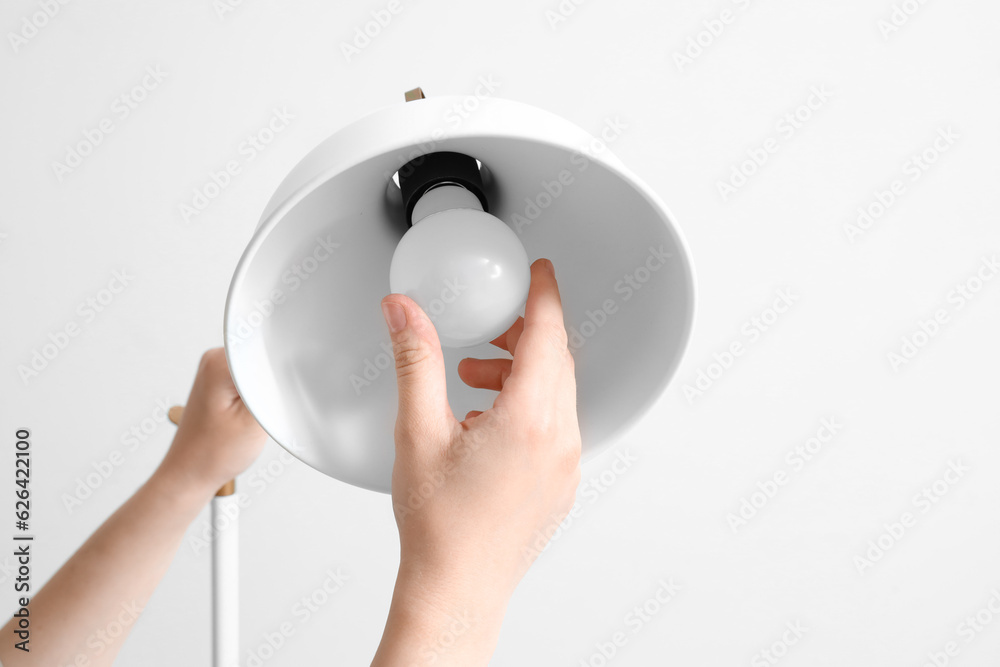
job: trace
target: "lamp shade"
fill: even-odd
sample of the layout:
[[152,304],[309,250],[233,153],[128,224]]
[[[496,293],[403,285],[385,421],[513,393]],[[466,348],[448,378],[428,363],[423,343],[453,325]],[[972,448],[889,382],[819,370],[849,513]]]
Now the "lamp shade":
[[[307,464],[335,478],[367,489],[389,492],[394,452],[393,435],[397,401],[393,354],[379,302],[389,291],[389,270],[394,251],[407,228],[403,201],[394,173],[424,155],[448,150],[479,160],[489,211],[515,231],[531,261],[547,256],[555,266],[576,367],[579,415],[585,461],[608,447],[657,400],[678,365],[690,333],[693,311],[693,276],[684,243],[663,203],[597,139],[564,118],[531,106],[497,98],[478,99],[472,111],[467,97],[445,97],[421,99],[384,108],[340,130],[309,153],[279,185],[238,265],[229,291],[225,314],[225,344],[232,376],[245,404],[273,439]],[[449,400],[456,415],[491,406],[495,392],[469,388],[457,377],[458,360],[467,356],[488,358],[505,354],[486,344],[445,351]]]

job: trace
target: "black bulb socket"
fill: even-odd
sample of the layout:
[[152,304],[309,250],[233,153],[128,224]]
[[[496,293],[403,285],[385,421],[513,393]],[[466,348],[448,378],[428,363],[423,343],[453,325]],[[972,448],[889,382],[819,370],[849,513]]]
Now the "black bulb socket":
[[458,184],[477,196],[485,213],[489,210],[479,166],[475,158],[461,153],[445,151],[425,154],[408,162],[399,169],[398,177],[405,213],[405,219],[408,229],[412,224],[412,214],[417,201],[430,189],[443,184]]

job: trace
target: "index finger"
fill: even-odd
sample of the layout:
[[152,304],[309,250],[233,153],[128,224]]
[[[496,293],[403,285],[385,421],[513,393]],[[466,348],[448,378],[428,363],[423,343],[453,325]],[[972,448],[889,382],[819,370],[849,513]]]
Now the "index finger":
[[546,259],[540,259],[531,265],[531,280],[525,310],[523,330],[517,342],[511,372],[500,394],[517,395],[532,400],[551,390],[551,383],[564,366],[568,352],[567,338],[560,295],[552,263]]

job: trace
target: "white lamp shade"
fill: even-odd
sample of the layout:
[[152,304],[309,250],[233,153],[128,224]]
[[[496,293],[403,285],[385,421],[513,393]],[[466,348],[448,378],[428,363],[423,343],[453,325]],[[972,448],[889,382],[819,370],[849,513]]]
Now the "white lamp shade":
[[[280,184],[236,270],[228,297],[225,316],[226,351],[234,381],[246,405],[273,439],[309,465],[339,480],[387,493],[394,456],[393,433],[397,401],[393,356],[379,301],[389,290],[389,264],[405,228],[401,196],[391,176],[415,156],[438,151],[456,151],[481,160],[490,213],[512,226],[531,260],[546,256],[554,262],[577,371],[578,403],[585,461],[608,447],[658,399],[679,363],[689,335],[693,312],[693,278],[686,248],[664,205],[655,194],[584,130],[562,118],[528,105],[496,98],[478,99],[478,108],[462,118],[453,111],[465,97],[434,97],[383,108],[336,133],[307,155]],[[456,415],[491,406],[495,393],[467,387],[457,376],[457,361],[466,356],[489,358],[506,354],[487,344],[445,352],[449,400]]]

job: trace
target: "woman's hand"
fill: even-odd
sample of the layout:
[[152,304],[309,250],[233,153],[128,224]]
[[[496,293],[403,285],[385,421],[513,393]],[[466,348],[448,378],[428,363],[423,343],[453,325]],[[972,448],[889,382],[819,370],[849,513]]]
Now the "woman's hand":
[[[509,596],[538,553],[538,535],[550,535],[572,507],[580,477],[581,442],[577,418],[574,366],[568,347],[558,289],[551,261],[539,260],[532,265],[530,290],[524,317],[492,344],[511,353],[514,359],[463,359],[458,374],[469,386],[499,391],[491,409],[469,413],[461,423],[452,415],[447,399],[442,351],[432,323],[416,304],[402,295],[387,296],[382,305],[393,340],[399,395],[392,493],[401,542],[401,560],[396,592],[376,665],[423,664],[414,658],[421,652],[437,664],[486,664],[493,649]],[[434,642],[444,633],[455,633],[457,642]]]
[[267,438],[266,434],[246,408],[233,383],[223,348],[215,348],[204,352],[174,440],[157,474],[169,476],[197,489],[213,493],[248,467],[260,453]]

